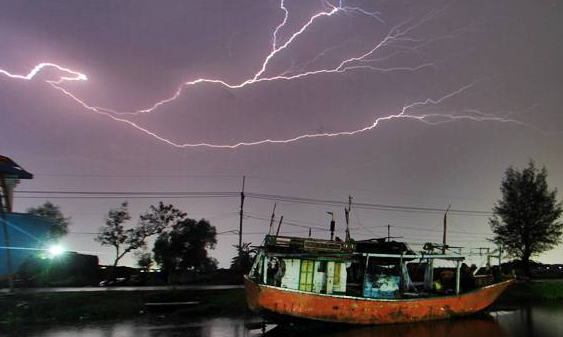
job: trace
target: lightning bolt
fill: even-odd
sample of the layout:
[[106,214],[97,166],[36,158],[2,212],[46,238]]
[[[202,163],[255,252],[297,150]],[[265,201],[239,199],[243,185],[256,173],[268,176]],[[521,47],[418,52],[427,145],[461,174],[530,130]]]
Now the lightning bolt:
[[[325,0],[321,1],[326,9],[313,15],[283,42],[279,35],[286,27],[290,14],[284,0],[280,0],[279,9],[284,13],[283,18],[273,31],[271,37],[271,50],[265,57],[257,72],[245,80],[237,83],[233,83],[220,79],[200,78],[182,83],[171,97],[156,102],[148,108],[132,111],[118,111],[107,108],[89,105],[63,86],[64,82],[88,81],[88,77],[83,73],[52,63],[41,63],[36,66],[26,75],[13,74],[0,68],[0,73],[10,78],[30,81],[35,79],[45,68],[54,68],[66,74],[55,80],[43,80],[48,84],[89,111],[103,115],[114,121],[123,123],[162,142],[177,148],[186,148],[201,147],[234,149],[239,147],[266,144],[290,143],[306,139],[326,137],[351,136],[372,130],[379,126],[381,122],[397,119],[406,119],[415,120],[430,125],[434,125],[463,120],[507,122],[524,125],[520,122],[507,116],[490,115],[475,109],[464,110],[464,116],[450,113],[436,113],[414,114],[413,110],[436,107],[444,101],[471,89],[475,83],[467,84],[438,98],[429,98],[403,106],[397,113],[377,118],[371,124],[355,130],[326,133],[304,134],[285,139],[266,139],[255,141],[244,141],[233,144],[195,143],[178,143],[164,137],[125,118],[123,116],[150,113],[178,98],[186,88],[206,83],[218,85],[233,89],[239,89],[264,82],[279,81],[290,81],[323,74],[333,74],[359,70],[378,72],[415,71],[436,66],[432,63],[426,63],[415,66],[381,67],[376,66],[377,63],[390,59],[402,53],[418,53],[420,48],[436,40],[455,37],[457,30],[447,35],[425,41],[413,38],[409,34],[439,16],[446,10],[447,6],[430,12],[416,22],[410,18],[392,27],[381,40],[357,55],[343,60],[331,67],[298,72],[291,68],[277,75],[266,76],[270,62],[283,51],[287,49],[320,20],[327,20],[341,13],[346,14],[355,13],[372,18],[382,24],[386,23],[379,12],[371,12],[358,7],[345,6],[342,0],[336,6]],[[300,68],[305,69],[331,50],[327,49]],[[384,50],[394,50],[387,55],[376,56]]]
[[36,66],[26,75],[13,74],[5,70],[0,69],[0,74],[3,74],[11,78],[25,80],[31,80],[35,78],[43,69],[48,68],[54,68],[60,71],[73,75],[72,77],[65,76],[61,76],[58,81],[46,80],[46,82],[55,84],[59,84],[65,81],[85,81],[88,79],[86,75],[81,73],[58,65],[53,63],[41,63]]

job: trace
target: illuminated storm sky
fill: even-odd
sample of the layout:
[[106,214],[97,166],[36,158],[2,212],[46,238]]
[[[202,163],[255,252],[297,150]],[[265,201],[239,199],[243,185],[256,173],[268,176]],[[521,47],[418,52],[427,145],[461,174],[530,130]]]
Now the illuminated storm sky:
[[[523,167],[532,158],[549,169],[549,184],[562,190],[563,184],[562,72],[562,5],[555,1],[346,1],[342,2],[258,0],[250,1],[83,1],[67,0],[47,1],[1,0],[0,25],[0,151],[36,175],[33,181],[23,181],[18,190],[36,191],[239,192],[242,175],[246,175],[248,192],[345,201],[350,193],[358,203],[394,205],[488,211],[499,197],[499,183],[507,166]],[[110,262],[112,251],[91,240],[109,209],[128,199],[134,216],[162,198],[86,198],[51,198],[72,220],[71,232],[64,242],[69,249],[99,254],[102,263]],[[441,214],[355,209],[352,235],[358,239],[385,236],[387,223],[393,225],[392,234],[414,242],[441,241]],[[289,221],[281,233],[306,236],[310,225],[316,237],[327,237],[328,211],[336,211],[340,230],[344,223],[342,207],[278,202],[277,213]],[[237,229],[239,199],[233,198],[163,199],[187,211],[190,217],[208,219],[221,232]],[[451,243],[481,247],[490,232],[486,216],[450,215]],[[259,244],[267,228],[273,201],[247,197],[244,241]],[[233,254],[237,236],[228,233],[220,235],[217,249],[212,254],[226,267]],[[42,202],[46,195],[29,199],[30,194],[20,194],[15,206],[18,212]],[[561,248],[540,256],[544,262],[560,262]],[[47,61],[69,70],[46,67],[24,79],[35,66]],[[60,82],[63,77],[81,80]]]

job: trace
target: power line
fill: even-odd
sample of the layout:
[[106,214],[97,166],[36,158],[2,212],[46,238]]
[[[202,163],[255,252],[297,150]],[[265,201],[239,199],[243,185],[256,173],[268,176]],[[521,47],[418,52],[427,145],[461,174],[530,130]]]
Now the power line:
[[[100,233],[98,232],[85,232],[75,231],[71,231],[67,233],[70,235],[97,235]],[[238,233],[238,229],[232,229],[234,230],[229,230],[218,232],[217,231],[216,235],[239,235]],[[265,235],[269,233],[265,232],[246,232],[243,234],[248,235]],[[283,233],[305,233],[309,231],[307,230],[302,230],[298,231],[283,231]]]
[[[270,234],[267,232],[244,232],[245,235],[265,235]],[[285,234],[289,234],[306,233],[308,232],[308,230],[294,231],[281,231]],[[238,235],[238,230],[235,230],[237,233],[233,233],[232,231],[224,232],[226,233],[217,233],[217,235]]]
[[[423,231],[432,232],[436,232],[440,233],[443,232],[442,230],[428,229],[419,228],[406,226],[397,226],[393,225],[390,227],[395,228],[406,229],[410,230]],[[464,234],[464,235],[468,234],[473,235],[490,235],[493,233],[479,232],[468,232],[464,231],[448,230],[448,233],[453,233]]]
[[[16,195],[15,198],[43,198],[37,195],[49,195],[49,198],[71,198],[75,199],[118,198],[126,197],[131,198],[230,198],[239,197],[240,192],[224,191],[194,191],[190,192],[172,191],[56,191],[25,190],[17,192],[25,196]],[[245,197],[262,200],[279,201],[292,203],[321,205],[339,207],[344,207],[348,204],[343,201],[276,195],[246,192]],[[387,211],[413,213],[442,214],[445,209],[426,207],[421,207],[401,205],[395,205],[368,203],[359,203],[355,202],[353,206],[357,209],[381,210]],[[489,216],[493,214],[492,212],[477,210],[470,210],[452,209],[449,213],[464,216]]]
[[18,191],[18,193],[25,194],[61,194],[65,195],[69,194],[76,195],[146,195],[150,196],[157,195],[174,195],[182,196],[186,195],[191,196],[206,196],[210,195],[227,196],[238,196],[239,192],[223,191],[193,191],[189,192],[177,191],[41,191],[25,190],[23,191]]
[[210,174],[121,174],[93,174],[59,173],[34,173],[34,175],[39,176],[64,177],[77,177],[81,178],[85,177],[104,178],[126,178],[130,177],[137,178],[149,178],[153,177],[158,178],[180,178],[184,177],[189,178],[240,178],[241,175],[232,175]]
[[[252,193],[247,193],[247,197],[258,199],[276,201],[283,201],[293,203],[313,204],[331,206],[347,206],[346,202],[341,201],[307,198],[266,194]],[[387,205],[383,204],[361,203],[356,203],[354,203],[354,208],[365,209],[374,209],[391,211],[423,213],[438,214],[442,214],[445,210],[439,208],[419,207],[399,205]],[[494,213],[490,212],[477,210],[463,210],[453,209],[449,212],[459,215],[466,215],[489,216]]]
[[[330,231],[329,227],[319,227],[324,225],[323,224],[314,222],[303,221],[299,220],[284,218],[283,224],[289,224],[287,225],[310,229],[315,229],[315,231]],[[245,217],[258,220],[270,221],[272,219],[265,215],[251,212],[245,212]],[[355,230],[362,228],[359,226],[357,227],[349,227]],[[274,220],[280,220],[279,219]]]
[[[284,224],[289,224],[293,226],[297,226],[305,228],[315,228],[319,230],[328,231],[328,229],[321,227],[317,227],[322,224],[317,223],[301,221],[293,219],[287,221],[286,222],[284,218]],[[442,230],[413,227],[397,225],[391,225],[392,228],[396,228],[401,229],[427,232],[438,233],[442,233]],[[477,235],[488,236],[492,235],[492,232],[472,232],[456,230],[448,230],[448,233],[451,233],[455,235]],[[368,226],[362,225],[357,227],[351,227],[351,229],[358,230],[362,229],[373,234],[378,234],[372,232],[373,229],[378,228],[383,228],[388,226],[384,225]],[[267,221],[271,220],[265,215],[251,212],[245,212],[245,215],[249,218]],[[317,226],[310,226],[315,225]]]
[[[35,173],[36,176],[57,177],[97,178],[228,178],[239,179],[243,174],[129,174],[115,174],[81,173]],[[379,193],[410,196],[427,196],[427,194],[419,194],[400,192],[393,190],[376,189],[356,188],[351,188],[348,186],[330,186],[315,184],[304,184],[308,186],[321,187],[336,190],[356,191],[360,192]],[[303,186],[302,182],[291,181],[262,176],[246,175],[248,179],[278,183],[293,184]],[[430,195],[435,198],[448,199],[482,200],[482,199],[457,196],[445,195]]]
[[399,192],[395,190],[373,189],[359,188],[355,188],[348,186],[338,186],[330,185],[330,186],[315,184],[306,183],[287,180],[283,180],[274,178],[255,176],[251,175],[246,177],[251,179],[258,180],[267,181],[277,183],[292,184],[300,186],[304,186],[321,187],[325,189],[345,191],[356,191],[364,193],[376,193],[383,194],[381,193],[389,194],[420,197],[422,196],[426,197],[429,196],[433,198],[446,199],[476,200],[481,200],[483,199],[459,196],[445,195],[439,195],[419,194],[411,193]]
[[[296,223],[309,226],[323,226],[323,224],[317,222],[303,221],[304,220],[289,219],[284,217],[284,223],[289,222]],[[267,215],[259,213],[250,212],[247,211],[246,210],[245,215],[249,216],[254,215],[252,216],[263,217],[267,217]],[[268,218],[269,219],[268,221],[272,220],[269,218]]]
[[35,191],[28,190],[24,191],[18,191],[18,194],[25,194],[23,195],[16,195],[15,198],[24,199],[74,199],[78,200],[83,199],[87,200],[94,199],[153,199],[157,198],[162,199],[183,199],[206,198],[232,198],[237,197],[238,193],[236,192],[213,192],[207,191],[203,192],[199,191],[195,192],[157,191],[145,192],[147,191],[59,191]]
[[72,199],[81,200],[104,199],[156,199],[154,198],[163,199],[179,199],[216,198],[232,198],[232,196],[174,196],[158,195],[153,196],[93,196],[86,197],[76,196],[51,196],[47,197],[35,196],[16,196],[13,198],[22,199]]
[[[285,221],[285,218],[283,224],[283,225],[287,225],[297,227],[309,229],[310,228],[315,229],[319,231],[329,231],[329,228],[315,227],[309,225],[305,225],[294,223],[290,221]],[[248,218],[259,220],[270,221],[270,219],[266,217],[261,217],[249,215],[246,215],[247,219]]]

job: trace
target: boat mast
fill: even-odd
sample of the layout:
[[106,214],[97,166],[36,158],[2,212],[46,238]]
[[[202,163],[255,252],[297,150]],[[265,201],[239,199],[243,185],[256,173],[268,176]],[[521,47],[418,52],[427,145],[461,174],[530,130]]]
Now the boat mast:
[[330,241],[334,241],[335,223],[335,213],[333,212],[327,212],[327,214],[331,215],[330,230],[331,234],[330,235]]
[[351,209],[352,199],[351,195],[349,195],[348,200],[348,206],[349,207],[345,208],[346,228],[346,235],[345,242],[349,242],[350,240],[350,233],[349,229],[350,215]]
[[281,215],[278,225],[276,233],[276,238],[279,234],[280,230],[283,220],[283,215]]
[[247,177],[243,176],[242,183],[242,189],[240,193],[240,208],[239,217],[240,215],[239,222],[239,234],[238,255],[240,260],[238,261],[242,261],[242,247],[243,225],[244,206],[245,194],[244,192],[245,188],[245,182],[246,178]]
[[444,212],[443,225],[443,241],[442,254],[445,254],[446,249],[447,245],[446,237],[447,233],[447,214],[450,209],[451,205],[451,203],[446,210],[445,214]]
[[277,203],[274,203],[273,210],[271,216],[269,227],[269,230],[268,235],[270,235],[272,230],[273,225],[275,216],[275,212]]

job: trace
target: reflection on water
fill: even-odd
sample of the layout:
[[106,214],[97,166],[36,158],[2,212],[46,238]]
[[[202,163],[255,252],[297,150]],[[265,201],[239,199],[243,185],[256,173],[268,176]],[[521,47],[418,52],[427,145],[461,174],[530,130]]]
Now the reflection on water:
[[[75,326],[49,327],[42,328],[36,327],[32,329],[19,329],[16,331],[10,331],[6,336],[53,337],[128,337],[132,336],[137,337],[177,337],[181,336],[214,337],[244,337],[263,336],[260,329],[251,330],[247,328],[249,321],[241,319],[221,318],[215,318],[192,322],[188,319],[184,322],[155,321],[143,320],[128,320],[115,323],[94,323]],[[260,321],[254,319],[251,325],[258,326]],[[4,332],[0,332],[0,336],[4,336]]]
[[[294,333],[295,336],[322,337],[481,337],[502,337],[506,336],[525,337],[563,337],[563,303],[527,305],[467,318],[406,324],[368,327],[335,331],[319,331],[315,333],[308,330]],[[259,320],[255,319],[250,320],[226,318],[219,318],[194,321],[187,318],[176,323],[168,320],[151,320],[147,319],[129,320],[112,323],[92,323],[75,326],[39,327],[20,329],[18,331],[0,332],[1,336],[60,337],[80,336],[85,337],[170,337],[174,336],[223,337],[231,336],[242,337],[261,336]],[[279,328],[273,328],[264,337],[288,337],[289,333]]]
[[523,337],[559,337],[563,336],[563,303],[558,302],[536,305],[530,305],[522,306],[513,311],[509,311],[493,312],[492,314],[501,326],[505,327],[510,336]]
[[494,319],[489,316],[483,315],[483,316],[450,320],[420,322],[409,324],[390,325],[369,327],[327,334],[322,335],[329,337],[347,337],[351,336],[358,337],[396,337],[400,336],[417,337],[483,337],[496,336],[500,337],[509,336],[502,327]]

